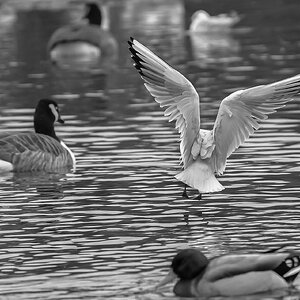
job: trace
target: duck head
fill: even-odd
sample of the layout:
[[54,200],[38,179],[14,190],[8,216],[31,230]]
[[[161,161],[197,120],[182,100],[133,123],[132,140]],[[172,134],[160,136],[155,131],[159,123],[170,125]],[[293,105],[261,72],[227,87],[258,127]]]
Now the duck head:
[[100,26],[102,22],[102,14],[100,9],[96,3],[92,3],[92,2],[86,4],[86,14],[84,18],[88,20],[89,24],[94,25],[98,25]]
[[206,257],[200,250],[194,249],[184,249],[179,252],[173,259],[171,264],[171,268],[168,274],[162,280],[157,286],[157,288],[163,286],[179,277],[179,281],[176,284],[174,288],[175,294],[180,295],[187,295],[187,290],[189,286],[190,281],[201,274],[205,269],[209,261]]
[[206,267],[208,263],[208,259],[206,257],[200,250],[194,249],[185,249],[181,251],[180,251],[174,258],[172,262],[171,267],[176,275],[181,279],[192,279],[199,275]]
[[37,104],[34,116],[34,124],[35,132],[38,133],[47,135],[59,140],[55,133],[54,128],[54,124],[55,122],[64,123],[64,121],[61,117],[57,103],[55,101],[48,99],[41,99]]

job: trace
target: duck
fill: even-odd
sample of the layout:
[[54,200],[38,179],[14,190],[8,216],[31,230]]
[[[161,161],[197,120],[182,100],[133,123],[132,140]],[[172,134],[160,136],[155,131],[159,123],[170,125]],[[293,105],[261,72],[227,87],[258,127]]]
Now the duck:
[[168,117],[169,122],[175,121],[175,127],[180,134],[180,150],[183,169],[175,178],[184,183],[183,197],[188,198],[187,191],[187,185],[197,190],[199,194],[196,198],[201,199],[202,193],[213,193],[223,191],[224,187],[216,177],[224,173],[226,166],[227,158],[249,138],[260,126],[261,121],[266,120],[269,114],[273,113],[295,97],[300,91],[300,74],[272,83],[235,91],[223,99],[219,107],[215,122],[211,130],[200,129],[200,102],[198,93],[190,81],[179,72],[165,62],[145,46],[132,37],[129,42],[129,49],[135,66],[144,82],[145,87],[164,111],[164,115]]
[[[51,62],[63,68],[68,68],[74,66],[80,68],[85,67],[89,68],[95,65],[107,64],[114,63],[117,57],[118,47],[115,39],[107,29],[108,25],[103,24],[102,19],[103,14],[97,3],[89,2],[85,4],[86,13],[83,18],[85,22],[79,22],[75,24],[67,25],[57,29],[52,35],[49,40],[47,48]],[[104,6],[102,11],[106,12]]]
[[191,18],[191,24],[190,22],[189,32],[193,33],[198,32],[202,32],[225,31],[230,30],[233,26],[239,22],[241,18],[240,18],[236,12],[232,12],[231,14],[220,14],[216,16],[210,16],[206,11],[202,10],[197,10],[199,11],[194,12]]
[[300,252],[268,252],[264,253],[228,254],[209,259],[204,255],[202,251],[196,248],[188,248],[180,251],[176,254],[172,261],[169,273],[157,284],[156,288],[159,288],[179,278],[174,287],[174,292],[177,296],[186,297],[242,296],[273,291],[279,289],[287,289],[292,284],[298,282],[300,269]]
[[44,171],[52,172],[61,170],[68,167],[75,168],[75,157],[71,150],[67,147],[65,143],[58,138],[55,132],[54,125],[55,122],[64,123],[64,121],[61,117],[57,103],[53,100],[49,99],[41,99],[37,104],[34,115],[34,126],[35,132],[27,132],[10,135],[0,139],[0,172],[21,172]]

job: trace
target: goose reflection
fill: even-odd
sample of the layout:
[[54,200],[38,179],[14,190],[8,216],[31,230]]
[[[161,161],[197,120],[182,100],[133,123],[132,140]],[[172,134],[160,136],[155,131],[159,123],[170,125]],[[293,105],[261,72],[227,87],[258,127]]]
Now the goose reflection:
[[26,194],[31,200],[35,199],[39,200],[56,199],[62,199],[65,197],[64,192],[66,186],[72,184],[71,177],[70,178],[71,173],[66,173],[70,170],[65,170],[65,173],[63,170],[59,173],[54,173],[38,172],[30,173],[32,172],[16,173],[4,173],[0,175],[0,182],[3,187],[3,191],[7,190],[6,185],[9,189],[13,189],[17,195],[20,191],[26,198]]

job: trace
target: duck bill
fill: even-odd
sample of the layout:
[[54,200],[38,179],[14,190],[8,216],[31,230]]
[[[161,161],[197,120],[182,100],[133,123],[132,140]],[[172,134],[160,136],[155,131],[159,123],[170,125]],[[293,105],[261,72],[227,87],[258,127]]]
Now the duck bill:
[[296,267],[290,270],[282,276],[285,278],[286,278],[294,275],[300,273],[300,266]]
[[156,286],[156,289],[161,287],[175,280],[176,278],[177,280],[177,276],[171,268],[169,272]]

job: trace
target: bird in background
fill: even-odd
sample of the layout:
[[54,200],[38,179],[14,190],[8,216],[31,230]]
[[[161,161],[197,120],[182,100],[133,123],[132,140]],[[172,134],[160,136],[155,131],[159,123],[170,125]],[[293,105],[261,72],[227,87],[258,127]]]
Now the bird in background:
[[54,126],[54,122],[65,123],[61,117],[57,103],[55,101],[48,99],[41,99],[37,104],[34,115],[34,124],[35,132],[28,132],[13,134],[0,139],[0,172],[11,172],[47,171],[52,172],[59,171],[65,168],[75,168],[75,157],[71,150],[67,147],[65,143],[58,138],[55,132]]
[[64,68],[72,67],[73,65],[80,68],[85,67],[89,68],[95,65],[105,66],[115,62],[118,55],[118,46],[116,40],[108,30],[109,24],[108,20],[109,16],[107,4],[101,6],[101,9],[97,2],[88,2],[84,4],[86,12],[83,18],[84,23],[79,21],[75,24],[67,25],[59,28],[52,34],[47,47],[51,61]]
[[300,91],[300,74],[293,77],[269,84],[256,86],[251,88],[239,90],[222,99],[213,128],[209,130],[200,129],[200,110],[199,95],[189,80],[170,66],[151,51],[135,39],[131,38],[129,42],[129,47],[135,67],[140,74],[146,88],[164,110],[164,115],[168,117],[169,121],[176,121],[175,126],[180,134],[180,146],[181,160],[183,164],[183,171],[174,176],[185,184],[183,196],[187,197],[186,187],[189,186],[200,191],[197,198],[201,199],[201,194],[206,193],[221,192],[224,188],[217,179],[215,175],[222,175],[226,167],[227,158],[255,132],[260,126],[260,122],[268,118],[269,114],[273,113],[295,97]]
[[231,29],[234,25],[238,23],[241,19],[236,12],[233,12],[229,14],[220,14],[216,16],[210,16],[206,11],[202,10],[197,10],[199,11],[194,12],[192,16],[191,17],[191,21],[189,29],[189,31],[193,33],[202,32],[211,32],[218,31],[223,32]]
[[228,296],[244,296],[259,293],[268,292],[280,289],[287,289],[292,284],[296,285],[300,283],[300,279],[298,275],[300,271],[300,252],[291,251],[287,252],[273,252],[242,254],[228,254],[208,259],[199,249],[193,248],[188,248],[178,252],[173,259],[169,273],[161,281],[155,288],[159,288],[177,279],[177,281],[173,289],[175,294],[182,297],[205,297]]

